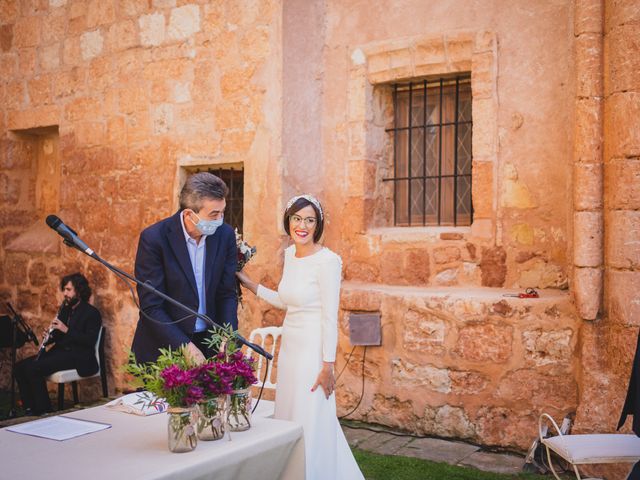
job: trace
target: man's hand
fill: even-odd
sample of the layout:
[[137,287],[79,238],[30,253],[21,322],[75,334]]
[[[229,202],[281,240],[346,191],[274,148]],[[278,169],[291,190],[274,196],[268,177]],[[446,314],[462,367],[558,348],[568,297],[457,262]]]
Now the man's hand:
[[67,333],[68,332],[68,328],[66,324],[65,324],[57,318],[55,318],[52,322],[50,326],[50,328],[59,330],[63,333]]
[[199,365],[205,362],[206,358],[199,348],[192,342],[191,342],[186,345],[185,350],[187,357],[191,364],[195,365]]
[[334,371],[333,366],[335,365],[331,362],[323,362],[323,367],[317,377],[316,381],[311,390],[313,393],[320,385],[324,391],[327,400],[334,391],[335,383]]

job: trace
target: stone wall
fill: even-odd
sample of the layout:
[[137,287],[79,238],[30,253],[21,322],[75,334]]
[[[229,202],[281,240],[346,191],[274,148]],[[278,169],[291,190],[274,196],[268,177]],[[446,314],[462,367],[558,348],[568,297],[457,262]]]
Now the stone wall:
[[[637,121],[640,104],[640,82],[637,77],[640,61],[637,54],[640,37],[640,8],[635,1],[603,1],[602,31],[604,48],[603,76],[603,120],[604,250],[604,302],[603,315],[595,321],[584,325],[581,351],[582,389],[576,427],[583,432],[615,431],[626,393],[631,365],[636,345],[640,315],[637,307],[640,255],[638,247],[640,195],[639,169],[640,163],[640,136]],[[621,467],[617,470],[607,470],[608,478],[625,478],[628,467]],[[630,432],[630,419],[622,431]]]
[[[382,347],[367,347],[364,373],[365,383],[363,402],[351,418],[387,425],[414,433],[464,439],[481,444],[523,450],[530,445],[540,411],[544,410],[556,417],[562,417],[577,405],[578,385],[576,380],[577,352],[580,325],[566,292],[549,293],[541,299],[525,300],[503,297],[500,292],[489,288],[448,288],[430,289],[395,287],[348,282],[343,287],[340,324],[344,335],[348,337],[348,319],[351,312],[380,312],[382,317]],[[361,395],[363,347],[357,347],[350,363],[339,383],[338,392],[343,414],[349,411]],[[351,352],[351,347],[345,337],[341,344],[344,353]]]
[[[61,245],[60,238],[43,225],[46,214],[56,213],[105,259],[131,272],[140,229],[176,211],[176,192],[187,168],[237,164],[246,170],[245,190],[257,193],[246,198],[245,207],[250,210],[276,200],[278,190],[279,110],[273,99],[279,99],[279,31],[280,5],[270,1],[225,2],[160,0],[9,0],[0,2],[0,260],[0,298],[11,301],[39,333],[51,321],[61,300],[57,285],[60,276],[78,269],[87,275],[94,290],[93,303],[101,310],[106,327],[111,391],[127,388],[121,369],[130,346],[138,315],[126,287],[97,263]],[[255,234],[266,227],[255,215],[246,215],[245,229]],[[53,149],[51,155],[59,164],[50,172],[51,161],[38,162],[44,151]],[[57,178],[53,190],[42,189],[43,179]],[[20,358],[34,352],[33,345],[20,349]],[[2,369],[3,385],[7,386],[8,369]],[[84,385],[80,396],[85,399],[91,394]],[[276,186],[267,193],[264,183]],[[268,255],[268,245],[261,250]]]
[[[637,329],[635,303],[638,257],[637,129],[628,128],[638,111],[637,60],[638,7],[634,0],[537,0],[509,9],[499,0],[448,1],[426,6],[419,0],[358,1],[256,0],[217,2],[202,0],[0,0],[0,300],[11,300],[37,330],[46,327],[58,306],[57,278],[77,269],[89,276],[106,325],[111,387],[120,391],[127,386],[121,371],[138,316],[125,286],[96,263],[61,245],[60,239],[42,224],[45,215],[56,212],[104,258],[131,272],[139,231],[176,210],[176,192],[189,169],[231,165],[244,168],[244,234],[259,252],[248,271],[269,288],[278,284],[286,238],[280,224],[284,204],[295,192],[310,191],[321,197],[327,213],[325,243],[344,259],[339,369],[349,354],[348,319],[351,312],[380,312],[383,345],[366,349],[364,398],[352,417],[418,433],[466,439],[493,446],[524,449],[535,435],[535,420],[542,410],[559,417],[577,409],[577,427],[583,431],[612,430],[624,392]],[[471,73],[474,223],[464,227],[393,227],[391,184],[383,182],[392,165],[392,143],[388,132],[392,82],[466,72]],[[360,398],[362,347],[357,347],[341,380],[339,410],[348,412]],[[282,323],[283,314],[247,295],[240,316],[240,330]],[[528,287],[541,289],[539,300],[517,300],[501,295]],[[19,356],[33,353],[34,346],[26,346]],[[6,368],[0,379],[7,386]]]

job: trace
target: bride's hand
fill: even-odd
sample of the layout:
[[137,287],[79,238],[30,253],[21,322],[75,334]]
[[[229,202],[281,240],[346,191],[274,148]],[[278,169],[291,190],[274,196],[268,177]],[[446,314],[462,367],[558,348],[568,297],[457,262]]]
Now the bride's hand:
[[335,380],[333,368],[333,363],[324,362],[323,368],[318,375],[316,381],[311,390],[313,393],[320,385],[324,391],[327,400],[334,391],[335,385]]
[[257,290],[258,284],[252,280],[251,279],[243,270],[240,271],[235,273],[238,279],[242,285],[243,286],[251,291],[255,294],[257,294]]

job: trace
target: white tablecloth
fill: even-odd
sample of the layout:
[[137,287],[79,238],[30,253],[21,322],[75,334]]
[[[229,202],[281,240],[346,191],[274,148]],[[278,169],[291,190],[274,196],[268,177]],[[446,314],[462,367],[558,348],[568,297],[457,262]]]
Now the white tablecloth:
[[48,480],[76,478],[85,478],[89,480],[177,479],[181,480],[198,479],[232,480],[258,479],[263,480],[275,479],[298,480],[304,479],[304,446],[301,426],[290,422],[254,416],[251,429],[245,432],[233,432],[231,443],[226,439],[199,443],[195,451],[177,454],[169,452],[167,448],[167,415],[163,414],[142,417],[111,410],[101,406],[66,414],[65,416],[111,424],[109,429],[61,442],[0,430],[0,479],[37,479]]

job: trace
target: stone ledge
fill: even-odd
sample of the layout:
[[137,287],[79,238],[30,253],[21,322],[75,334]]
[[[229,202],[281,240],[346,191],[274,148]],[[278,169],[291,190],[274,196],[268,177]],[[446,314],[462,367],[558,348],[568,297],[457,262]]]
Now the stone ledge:
[[453,234],[461,236],[457,240],[465,240],[471,233],[471,226],[452,227],[440,226],[419,226],[415,227],[389,227],[371,228],[366,231],[366,235],[380,235],[382,242],[406,242],[425,241],[432,242],[442,240],[441,235]]
[[557,303],[571,300],[568,290],[549,289],[537,290],[540,295],[540,298],[527,298],[523,299],[512,297],[504,297],[503,294],[514,294],[521,293],[524,289],[512,289],[481,287],[419,287],[390,285],[350,281],[342,282],[342,292],[351,292],[356,291],[380,293],[395,296],[409,296],[427,298],[443,298],[484,300],[494,302],[504,300],[508,302],[515,301],[522,305],[532,305],[542,302],[548,302]]

